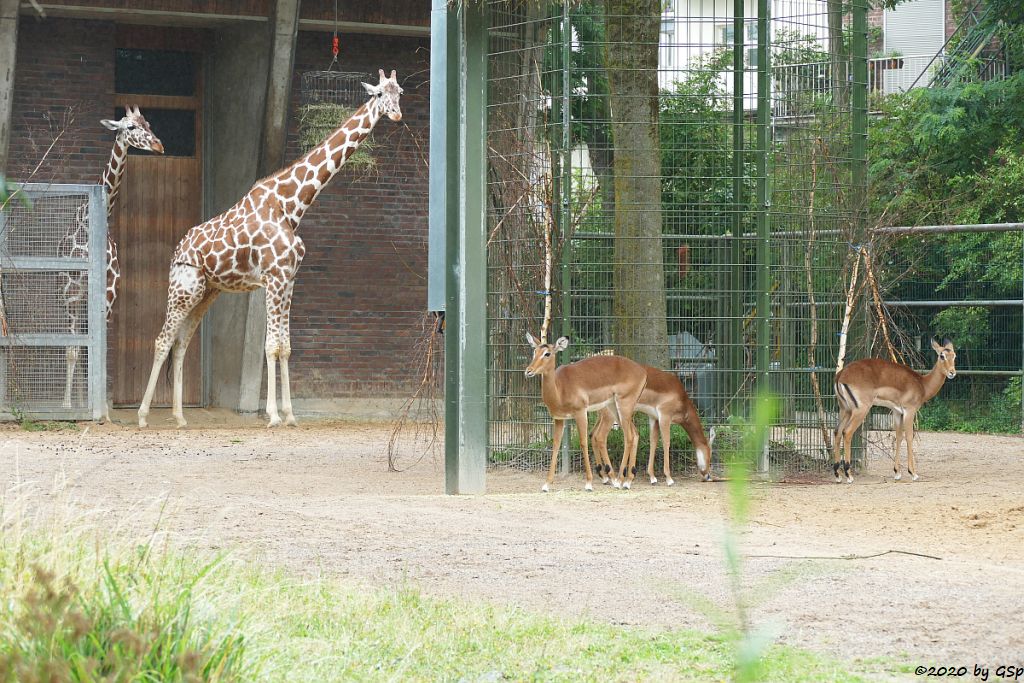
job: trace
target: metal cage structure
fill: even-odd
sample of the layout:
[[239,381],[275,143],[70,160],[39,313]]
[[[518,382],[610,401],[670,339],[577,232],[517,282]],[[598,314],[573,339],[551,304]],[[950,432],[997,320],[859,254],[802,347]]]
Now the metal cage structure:
[[105,311],[107,228],[104,191],[100,185],[47,184],[24,184],[17,187],[0,214],[0,293],[4,320],[0,340],[0,412],[8,417],[74,420],[98,419],[103,416],[106,399],[106,330]]
[[[831,464],[831,433],[837,417],[833,388],[849,248],[865,230],[867,91],[866,0],[844,3],[819,0],[697,0],[650,3],[660,14],[640,17],[605,12],[606,2],[545,3],[494,1],[486,3],[486,191],[488,465],[543,468],[550,457],[550,417],[540,399],[540,382],[522,375],[531,351],[523,336],[540,328],[544,294],[544,231],[551,231],[554,250],[552,339],[564,335],[572,340],[562,364],[597,353],[619,353],[680,375],[706,426],[718,426],[718,450],[740,447],[739,428],[756,388],[769,388],[779,399],[779,414],[765,453],[758,454],[761,469],[786,475],[819,470]],[[867,344],[864,317],[857,313],[851,332],[850,359]],[[692,448],[679,427],[676,461],[684,473],[693,469]],[[563,471],[579,466],[577,434],[561,454]],[[639,99],[652,96],[655,121],[643,120]],[[646,62],[622,45],[645,46]],[[638,81],[653,84],[657,93],[637,90]],[[642,424],[641,458],[647,445]]]

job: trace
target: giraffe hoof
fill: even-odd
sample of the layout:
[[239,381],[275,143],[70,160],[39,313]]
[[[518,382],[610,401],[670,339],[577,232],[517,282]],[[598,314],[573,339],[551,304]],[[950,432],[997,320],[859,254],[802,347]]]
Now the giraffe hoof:
[[175,416],[175,420],[177,428],[181,429],[188,425],[187,424],[186,420],[182,417]]
[[267,426],[269,429],[278,427],[282,425],[282,421],[280,417],[274,416],[276,417],[271,418]]
[[148,424],[145,418],[140,417],[138,421],[138,425],[140,429],[144,429],[147,428]]
[[297,422],[296,418],[292,415],[288,416],[285,420],[285,425],[288,426],[297,426]]

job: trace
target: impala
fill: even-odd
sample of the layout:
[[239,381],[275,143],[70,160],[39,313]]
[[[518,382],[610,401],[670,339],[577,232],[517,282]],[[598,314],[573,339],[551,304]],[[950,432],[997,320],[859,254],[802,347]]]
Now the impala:
[[[956,354],[951,342],[947,339],[940,344],[932,338],[931,345],[938,355],[932,371],[922,375],[904,365],[880,359],[864,359],[852,363],[835,376],[835,389],[840,411],[840,418],[835,432],[834,457],[834,473],[837,483],[841,481],[839,470],[842,465],[848,483],[852,483],[850,469],[852,437],[869,413],[872,406],[891,408],[895,424],[894,480],[901,480],[900,463],[900,442],[905,438],[907,446],[908,472],[916,482],[917,478],[913,449],[914,421],[920,407],[938,393],[946,380],[956,377],[955,360]],[[845,461],[840,461],[840,437],[845,441]]]
[[[634,462],[639,436],[631,418],[647,380],[647,373],[642,366],[624,357],[603,355],[590,357],[573,363],[556,367],[556,354],[568,347],[569,340],[562,336],[554,344],[538,341],[528,332],[526,336],[534,350],[532,360],[524,371],[527,377],[540,376],[542,399],[554,420],[552,457],[547,478],[542,490],[548,491],[553,481],[566,419],[574,418],[579,432],[586,478],[585,490],[593,490],[593,479],[588,448],[588,413],[606,408],[614,408],[623,426],[625,446],[623,458],[627,460],[627,453]],[[631,472],[622,485],[628,489],[633,477]],[[604,465],[603,476],[610,473],[611,465]]]
[[[695,407],[679,378],[676,374],[648,366],[644,366],[647,376],[647,383],[637,403],[636,410],[648,415],[650,428],[650,446],[647,470],[652,485],[658,483],[653,469],[659,431],[663,448],[663,468],[666,484],[671,487],[674,483],[671,476],[670,457],[671,424],[680,424],[686,431],[695,449],[698,467],[704,481],[711,481],[711,447],[716,433],[712,428],[710,441],[705,438],[703,428]],[[614,425],[614,414],[606,408],[601,414],[599,421],[592,435],[593,447],[600,461],[609,461],[607,450],[607,436]],[[620,465],[621,469],[635,467],[635,462]]]

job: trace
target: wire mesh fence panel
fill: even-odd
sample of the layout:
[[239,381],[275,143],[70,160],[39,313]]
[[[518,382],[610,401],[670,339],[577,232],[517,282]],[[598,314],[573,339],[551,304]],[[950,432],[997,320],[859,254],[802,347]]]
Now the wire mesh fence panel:
[[[810,0],[649,2],[493,3],[489,6],[488,207],[488,288],[491,463],[545,467],[550,456],[550,417],[540,399],[540,381],[522,376],[529,359],[526,330],[537,335],[543,321],[545,285],[545,230],[550,232],[553,253],[551,335],[571,338],[562,364],[600,353],[617,353],[680,376],[706,428],[716,424],[719,450],[739,449],[750,397],[758,386],[767,386],[781,397],[779,418],[770,440],[767,464],[780,471],[814,470],[826,464],[836,413],[832,384],[843,305],[847,246],[860,226],[864,195],[854,170],[863,160],[854,153],[855,93],[866,89],[866,78],[853,79],[852,5]],[[673,427],[674,464],[680,472],[693,473],[693,449],[681,427]],[[562,467],[579,466],[579,435],[572,435]],[[647,420],[640,419],[641,454],[649,447]],[[609,444],[621,449],[621,432]]]
[[27,184],[19,187],[0,213],[0,365],[0,411],[6,415],[58,419],[91,419],[101,417],[105,400],[105,354],[106,220],[101,186]]
[[[887,313],[895,330],[894,350],[913,367],[924,373],[933,366],[936,358],[928,340],[934,336],[951,339],[956,351],[957,377],[947,381],[936,396],[926,403],[919,413],[919,429],[1019,433],[1022,427],[1021,376],[1024,369],[1024,303],[1020,273],[1024,263],[1023,232],[980,232],[897,236],[884,241]],[[873,423],[881,429],[890,426],[888,415],[877,414]]]

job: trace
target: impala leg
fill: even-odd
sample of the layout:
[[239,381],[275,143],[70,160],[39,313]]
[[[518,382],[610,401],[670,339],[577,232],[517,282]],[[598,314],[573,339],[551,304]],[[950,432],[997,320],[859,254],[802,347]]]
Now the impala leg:
[[917,473],[915,458],[913,450],[914,426],[916,411],[907,410],[904,419],[904,437],[906,442],[908,463],[908,471],[913,481],[917,481],[919,477]]
[[901,470],[900,451],[901,442],[905,434],[905,418],[904,413],[898,410],[893,410],[892,414],[895,426],[894,433],[894,446],[893,463],[894,481],[900,480],[902,476]]
[[836,483],[841,483],[839,472],[842,460],[841,455],[841,446],[844,439],[845,428],[848,423],[852,413],[844,407],[840,406],[840,417],[834,433],[834,437],[833,452],[834,456],[833,469]]
[[624,448],[623,461],[620,467],[620,475],[622,479],[622,487],[630,490],[636,471],[636,460],[638,445],[638,431],[633,420],[633,411],[639,394],[628,401],[616,399],[616,406],[624,436]]
[[658,482],[654,472],[654,468],[657,444],[657,438],[659,423],[659,419],[648,415],[649,427],[649,455],[647,467],[647,472],[652,485],[656,485]]
[[558,456],[565,425],[565,420],[559,419],[554,419],[553,424],[553,443],[552,454],[547,478],[545,483],[542,488],[542,492],[548,492],[551,484],[553,483],[557,466]]
[[856,409],[852,412],[844,430],[844,439],[845,461],[843,465],[847,480],[847,483],[852,483],[852,477],[850,473],[852,441],[856,430],[860,427],[870,410],[870,404]]
[[588,415],[585,408],[575,414],[575,420],[580,438],[585,474],[585,484],[584,489],[588,491],[593,491],[593,474],[592,472],[588,445]]
[[598,422],[591,437],[591,440],[596,457],[598,474],[601,475],[602,483],[606,485],[610,483],[611,466],[607,448],[607,438],[612,426],[614,417],[610,410],[605,409],[601,411]]
[[663,470],[667,486],[674,486],[674,481],[671,475],[670,455],[671,443],[671,422],[666,415],[661,415],[659,420],[661,441],[663,452]]

